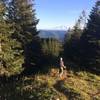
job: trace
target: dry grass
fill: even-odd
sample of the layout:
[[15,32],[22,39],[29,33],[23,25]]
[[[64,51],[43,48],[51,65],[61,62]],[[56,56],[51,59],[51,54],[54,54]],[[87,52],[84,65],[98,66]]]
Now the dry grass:
[[78,72],[74,73],[72,72],[74,71],[67,71],[66,78],[65,78],[62,80],[60,79],[58,71],[60,70],[56,69],[51,69],[51,71],[47,74],[38,74],[34,76],[29,77],[25,77],[17,82],[9,83],[4,86],[5,85],[0,86],[0,100],[6,100],[4,99],[11,100],[58,100],[56,99],[63,100],[100,100],[100,77],[99,75],[95,75],[91,73],[83,71]]

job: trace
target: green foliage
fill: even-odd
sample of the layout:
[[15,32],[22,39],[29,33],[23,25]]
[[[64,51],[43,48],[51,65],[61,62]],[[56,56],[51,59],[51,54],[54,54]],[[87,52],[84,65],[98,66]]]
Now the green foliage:
[[91,69],[91,68],[98,69],[100,72],[100,1],[97,1],[95,7],[93,7],[93,8],[89,17],[90,17],[88,21],[86,29],[85,29],[80,41],[81,48],[80,49],[80,53],[81,53],[80,57],[82,62],[80,63],[86,66]]
[[73,61],[77,61],[78,59],[78,54],[79,44],[80,36],[82,35],[83,29],[81,29],[81,25],[82,21],[81,23],[81,18],[80,16],[74,27],[72,28],[74,29],[69,29],[67,34],[65,35],[64,48],[64,54],[65,58]]
[[36,26],[38,24],[38,20],[35,16],[34,2],[34,0],[31,1],[27,0],[10,0],[8,10],[8,18],[9,22],[13,23],[12,29],[14,29],[13,38],[20,42],[22,45],[23,51],[24,51],[23,53],[25,57],[24,61],[26,62],[23,65],[27,71],[27,66],[29,71],[29,68],[34,66],[35,64],[35,66],[39,64],[41,59],[40,57],[41,53],[41,49],[40,40],[38,36],[38,32]]
[[33,9],[34,5],[33,6],[33,1],[31,2],[28,1],[30,0],[16,0],[18,1],[14,0],[11,0],[9,4],[9,10],[8,8],[9,12],[8,17],[9,17],[9,21],[13,23],[13,27],[15,31],[14,36],[15,38],[19,38],[17,39],[23,43],[23,45],[30,43],[33,39],[35,35],[36,36],[38,33],[36,29],[36,24],[37,26],[38,21],[35,16],[35,10]]
[[67,58],[67,60],[75,62],[79,64],[80,62],[80,57],[79,59],[80,55],[79,51],[80,49],[80,45],[79,41],[80,43],[80,38],[82,34],[84,29],[86,26],[86,16],[85,11],[82,11],[82,13],[79,17],[74,26],[72,29],[69,28],[65,36],[65,39],[63,47],[64,47],[64,52],[63,53],[66,60]]
[[52,38],[48,38],[46,39],[42,39],[42,49],[44,60],[44,62],[42,63],[49,64],[55,64],[55,62],[59,56],[62,48],[61,47],[61,43],[57,40]]
[[7,8],[6,7],[5,2],[2,1],[4,0],[0,1],[0,16],[1,14],[0,19],[0,75],[4,75],[9,76],[13,74],[17,74],[21,72],[22,68],[22,64],[24,59],[22,55],[23,49],[22,51],[21,45],[16,39],[12,39],[12,34],[13,30],[11,28],[12,24],[8,23],[6,19],[3,17],[6,17],[5,14],[7,12]]
[[41,40],[43,41],[42,47],[43,51],[46,55],[52,55],[58,57],[61,50],[61,45],[59,41],[55,39],[51,38],[49,38]]

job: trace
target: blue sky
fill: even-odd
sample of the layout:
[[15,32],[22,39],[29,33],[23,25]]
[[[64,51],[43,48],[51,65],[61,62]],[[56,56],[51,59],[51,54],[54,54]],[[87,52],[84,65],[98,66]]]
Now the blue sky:
[[75,22],[78,18],[82,11],[83,10],[85,10],[87,14],[88,15],[91,10],[91,9],[94,5],[96,0],[35,0],[35,2],[36,16],[39,20],[40,19],[39,23],[37,27],[40,29],[58,29],[64,27],[71,27],[73,26]]

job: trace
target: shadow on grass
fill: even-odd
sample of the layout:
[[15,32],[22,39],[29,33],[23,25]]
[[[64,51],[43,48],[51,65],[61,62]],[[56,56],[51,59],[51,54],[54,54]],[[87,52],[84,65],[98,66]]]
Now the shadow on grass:
[[20,81],[19,83],[14,81],[12,82],[3,84],[3,82],[0,86],[0,100],[28,100],[24,98],[26,97],[26,95],[23,99],[22,95],[22,92],[20,91],[20,87],[17,85],[20,84],[20,86],[22,82]]
[[49,84],[43,83],[40,81],[39,81],[32,79],[21,79],[23,80],[19,80],[18,82],[15,81],[11,83],[0,84],[0,100],[57,100],[53,98],[59,97],[59,96],[52,88],[47,85]]
[[77,72],[84,71],[89,72],[93,74],[100,75],[100,70],[92,69],[94,68],[89,68],[86,66],[82,66],[76,63],[69,61],[65,63],[66,65],[67,70],[69,70],[70,72],[70,70],[74,72],[74,74]]
[[57,84],[54,84],[54,88],[61,93],[65,95],[68,100],[81,100],[82,99],[83,100],[79,92],[70,87],[68,87],[64,85],[64,81],[62,80],[60,80],[55,83]]

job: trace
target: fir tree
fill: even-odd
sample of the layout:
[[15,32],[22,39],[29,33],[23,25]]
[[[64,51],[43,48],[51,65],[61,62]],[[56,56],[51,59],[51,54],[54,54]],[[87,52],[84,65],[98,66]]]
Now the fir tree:
[[38,32],[36,28],[36,26],[38,23],[38,19],[36,19],[35,15],[35,11],[34,6],[33,4],[34,0],[30,1],[31,0],[11,0],[11,2],[9,4],[9,21],[13,23],[13,27],[15,30],[14,34],[13,35],[14,39],[15,38],[22,43],[23,48],[24,52],[25,60],[25,66],[37,65],[37,61],[39,64],[38,60],[40,59],[40,54],[41,56],[40,51],[41,53],[40,48],[41,50],[40,44],[40,40],[38,36]]
[[44,59],[44,62],[42,63],[50,64],[54,64],[58,57],[59,57],[61,50],[61,43],[57,40],[53,38],[49,38],[45,39],[42,39],[42,50],[44,57],[43,55]]
[[76,60],[78,59],[78,55],[79,51],[78,53],[79,46],[79,42],[81,34],[82,36],[83,29],[81,27],[83,19],[83,16],[80,16],[79,18],[72,29],[69,29],[67,35],[65,36],[64,49],[64,55],[67,60],[77,61]]
[[7,18],[7,16],[5,14],[7,13],[7,9],[6,4],[4,0],[1,0],[0,3],[0,75],[4,75],[9,76],[11,75],[20,73],[22,70],[23,59],[22,52],[23,52],[21,46],[21,44],[17,41],[15,40],[17,39],[12,39],[12,35],[13,31],[11,28],[12,24],[8,23]]
[[14,27],[16,30],[15,29],[16,33],[15,35],[14,33],[15,37],[17,35],[17,37],[23,44],[24,45],[31,42],[36,35],[37,37],[38,32],[37,31],[36,26],[38,22],[38,21],[35,16],[35,10],[33,8],[34,6],[32,2],[34,1],[29,2],[31,1],[29,0],[11,0],[11,2],[9,4],[9,18],[12,23],[14,23]]
[[96,68],[100,69],[100,1],[97,1],[95,7],[93,7],[93,8],[89,17],[90,17],[88,21],[86,29],[85,29],[83,34],[81,38],[80,45],[82,45],[80,50],[81,56],[81,58],[80,56],[83,65],[88,66],[88,68]]

